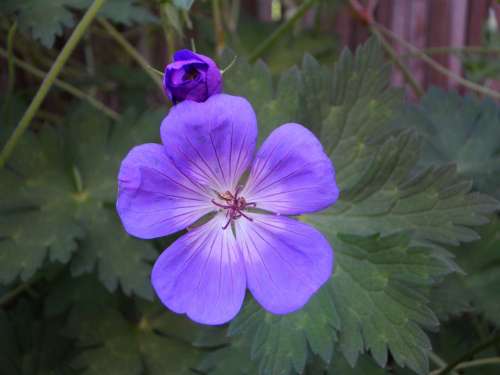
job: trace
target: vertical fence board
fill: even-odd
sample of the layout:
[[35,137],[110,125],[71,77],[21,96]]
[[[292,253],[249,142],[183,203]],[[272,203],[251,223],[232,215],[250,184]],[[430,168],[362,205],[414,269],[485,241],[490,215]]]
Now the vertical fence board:
[[[411,2],[407,1],[394,1],[392,9],[392,16],[391,27],[392,31],[396,34],[401,38],[407,40],[409,39],[409,20],[411,16]],[[403,86],[405,82],[404,78],[400,70],[394,68],[391,79],[392,84],[396,86]],[[394,47],[398,54],[398,55],[403,55],[406,51],[400,44],[396,43]]]
[[484,21],[488,15],[488,9],[490,5],[490,0],[473,0],[469,2],[468,13],[468,18],[467,37],[466,39],[467,45],[473,46],[477,46],[481,45],[482,41],[482,30]]
[[[413,0],[411,3],[411,14],[409,36],[409,41],[415,46],[420,49],[425,49],[427,42],[427,35],[428,19],[427,17],[429,4],[427,0]],[[425,87],[427,83],[426,76],[426,64],[420,59],[412,58],[409,62],[409,67],[417,82],[423,87]]]

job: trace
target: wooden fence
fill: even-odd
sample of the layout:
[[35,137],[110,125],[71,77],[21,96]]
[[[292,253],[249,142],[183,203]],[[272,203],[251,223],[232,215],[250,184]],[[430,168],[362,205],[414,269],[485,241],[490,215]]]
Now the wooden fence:
[[[373,2],[376,6],[374,12],[375,20],[418,48],[480,46],[482,42],[482,33],[485,22],[493,13],[500,22],[500,7],[495,0],[380,0]],[[370,35],[368,28],[356,17],[346,1],[329,14],[321,14],[321,24],[323,28],[336,34],[342,45],[354,48],[360,43],[364,42]],[[459,88],[457,82],[431,68],[419,59],[413,58],[408,60],[408,66],[412,74],[420,85],[425,88],[431,85],[436,85],[446,88]],[[247,0],[243,2],[246,9],[262,20],[270,20],[272,0]],[[432,57],[453,72],[459,75],[463,75],[463,66],[460,58],[453,54],[438,54]],[[400,70],[394,69],[392,83],[398,86],[404,85],[404,78]],[[408,52],[399,44],[393,44],[396,51],[402,54]],[[492,81],[487,83],[497,89],[498,82]],[[282,4],[291,3],[286,0],[282,0]]]

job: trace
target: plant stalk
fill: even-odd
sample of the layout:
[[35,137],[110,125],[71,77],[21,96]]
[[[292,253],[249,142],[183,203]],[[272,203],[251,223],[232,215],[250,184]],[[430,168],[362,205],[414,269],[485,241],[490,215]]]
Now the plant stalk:
[[500,100],[500,92],[495,91],[470,81],[451,71],[433,59],[405,40],[386,28],[379,24],[374,23],[373,26],[383,34],[393,39],[402,45],[434,69],[442,74],[447,76],[456,81],[463,86],[479,93],[493,98],[496,100]]
[[125,52],[129,54],[155,83],[163,93],[163,84],[161,79],[154,73],[150,70],[150,65],[134,47],[121,34],[111,23],[104,19],[99,19],[98,22],[115,41],[123,48]]
[[451,362],[443,369],[437,370],[434,375],[444,375],[449,373],[456,368],[461,364],[466,362],[466,360],[472,357],[476,354],[486,349],[487,348],[500,342],[500,334],[494,336],[480,344],[475,347],[452,362]]
[[[74,86],[56,78],[53,85],[69,93],[79,99],[87,101],[91,105],[102,112],[109,117],[116,121],[120,120],[121,116],[116,112],[112,109],[106,106],[102,103],[97,100],[92,96],[88,94]],[[13,61],[15,65],[36,77],[43,79],[47,74],[41,70],[14,56]],[[0,48],[0,56],[6,58],[7,58],[7,52],[3,49]]]
[[76,27],[45,77],[35,96],[0,154],[0,168],[2,168],[12,153],[17,143],[21,137],[28,128],[35,114],[41,105],[62,68],[94,19],[106,0],[94,0],[94,1]]

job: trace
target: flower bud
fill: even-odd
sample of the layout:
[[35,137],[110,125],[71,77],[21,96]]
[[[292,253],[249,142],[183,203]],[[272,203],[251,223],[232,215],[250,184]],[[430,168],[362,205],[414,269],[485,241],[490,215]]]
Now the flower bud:
[[206,56],[195,53],[189,50],[178,50],[173,57],[173,62],[167,65],[164,76],[164,87],[167,95],[174,105],[185,100],[190,100],[198,102],[203,102],[211,96],[222,92],[222,76],[219,69],[213,60]]

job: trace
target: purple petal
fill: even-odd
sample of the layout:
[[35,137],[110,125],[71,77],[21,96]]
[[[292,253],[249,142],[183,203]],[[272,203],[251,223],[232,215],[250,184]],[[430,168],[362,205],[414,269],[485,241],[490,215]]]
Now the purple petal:
[[248,287],[257,301],[269,312],[277,314],[284,314],[292,312],[302,307],[309,299],[331,276],[333,261],[333,252],[329,244],[320,232],[308,225],[292,219],[280,216],[251,214],[253,223],[243,218],[236,221],[236,237],[245,261]]
[[180,238],[160,255],[154,266],[152,273],[152,284],[157,294],[165,306],[177,313],[185,313],[193,320],[200,323],[213,325],[222,324],[232,319],[240,309],[245,295],[246,283],[245,268],[233,234],[231,230],[221,230],[226,220],[223,215],[218,215],[209,222],[189,232]]
[[167,156],[162,145],[156,144],[145,144],[133,148],[122,162],[119,174],[118,198],[116,205],[118,213],[127,232],[134,236],[148,239],[167,235],[185,228],[209,212],[213,211],[213,206],[210,201],[211,197],[205,189],[179,171]]
[[317,211],[326,208],[335,202],[340,194],[335,179],[335,171],[329,158],[324,152],[319,140],[308,130],[299,124],[285,124],[273,131],[264,143],[255,158],[246,187],[241,194],[247,201],[256,202],[258,208],[281,214],[293,215]]
[[185,171],[193,178],[219,192],[223,192],[234,189],[243,173],[248,167],[253,157],[257,135],[256,116],[249,102],[244,98],[222,94],[210,96],[207,101],[200,103],[189,101],[182,102],[171,109],[161,126],[161,136],[167,153],[181,170]]

